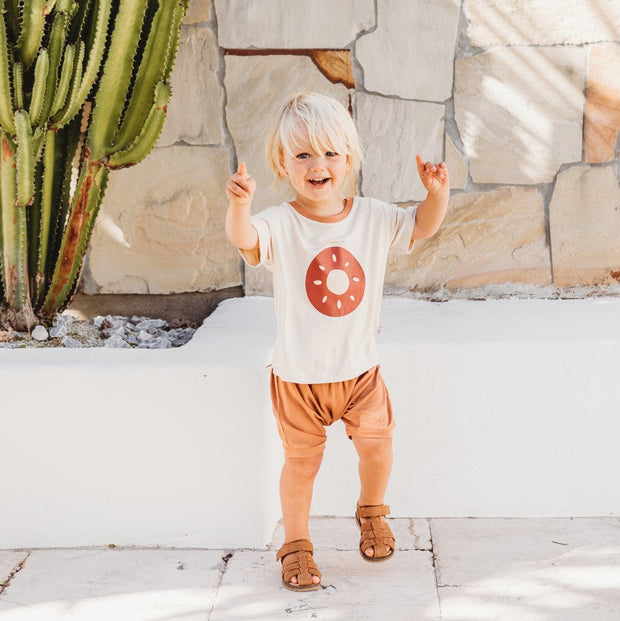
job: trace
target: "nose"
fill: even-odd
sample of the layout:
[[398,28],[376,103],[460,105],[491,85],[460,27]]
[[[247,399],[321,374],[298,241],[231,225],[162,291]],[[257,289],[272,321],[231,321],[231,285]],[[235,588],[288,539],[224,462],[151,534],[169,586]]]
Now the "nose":
[[326,164],[327,159],[324,155],[316,155],[312,156],[311,165],[312,170],[316,169],[321,169],[325,167],[325,162]]

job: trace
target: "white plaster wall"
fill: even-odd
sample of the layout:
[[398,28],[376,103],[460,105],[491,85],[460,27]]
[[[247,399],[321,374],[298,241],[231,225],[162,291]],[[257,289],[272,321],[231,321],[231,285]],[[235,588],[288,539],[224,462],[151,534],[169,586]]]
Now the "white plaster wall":
[[[0,350],[0,388],[2,392],[0,470],[3,479],[0,506],[0,548],[105,545],[148,545],[222,547],[260,546],[269,540],[280,514],[277,492],[281,452],[268,397],[268,365],[275,328],[270,297],[226,300],[205,322],[190,344],[178,350]],[[538,300],[453,301],[441,304],[386,298],[379,341],[384,375],[391,391],[396,417],[394,469],[387,498],[395,516],[592,516],[620,514],[617,444],[620,436],[618,377],[620,370],[620,336],[617,330],[620,299]],[[331,429],[325,460],[317,481],[312,513],[320,515],[351,515],[358,492],[356,458],[340,424]]]

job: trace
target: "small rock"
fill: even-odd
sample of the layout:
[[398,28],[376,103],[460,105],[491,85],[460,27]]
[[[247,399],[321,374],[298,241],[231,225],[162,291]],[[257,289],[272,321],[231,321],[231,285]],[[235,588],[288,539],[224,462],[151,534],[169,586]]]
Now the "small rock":
[[141,330],[137,335],[137,340],[140,342],[149,342],[153,340],[154,336],[148,332],[144,330]]
[[82,343],[76,339],[73,338],[68,336],[63,336],[62,340],[61,341],[61,345],[66,348],[80,348],[82,347]]
[[124,327],[120,325],[116,325],[102,330],[102,333],[105,338],[109,338],[115,336],[124,337],[125,333]]
[[104,347],[130,348],[132,346],[125,342],[122,337],[118,334],[114,334],[114,335],[104,341]]
[[50,338],[58,338],[66,336],[68,331],[67,323],[63,322],[59,322],[52,326],[49,332]]
[[149,330],[155,328],[163,328],[168,325],[166,321],[162,319],[150,319],[146,318],[148,319],[143,319],[136,324],[135,325],[136,329],[141,330]]
[[42,325],[37,325],[32,332],[32,338],[37,341],[42,342],[40,341],[45,341],[49,338],[49,334],[46,328]]
[[92,323],[96,328],[101,329],[103,324],[105,320],[105,316],[97,316],[92,319]]
[[138,338],[137,338],[135,334],[130,332],[124,336],[124,341],[129,344],[133,346],[135,346],[139,344]]
[[173,347],[178,347],[182,346],[186,344],[190,341],[194,334],[195,330],[191,328],[177,328],[169,331],[168,336],[170,339]]

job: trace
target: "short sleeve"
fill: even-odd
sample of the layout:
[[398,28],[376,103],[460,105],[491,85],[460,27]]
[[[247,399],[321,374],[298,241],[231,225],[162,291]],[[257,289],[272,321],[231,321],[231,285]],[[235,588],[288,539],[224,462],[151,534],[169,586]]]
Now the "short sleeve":
[[412,252],[414,244],[412,237],[416,219],[417,205],[402,208],[395,205],[391,205],[395,210],[393,228],[393,234],[390,249],[398,253],[407,254]]

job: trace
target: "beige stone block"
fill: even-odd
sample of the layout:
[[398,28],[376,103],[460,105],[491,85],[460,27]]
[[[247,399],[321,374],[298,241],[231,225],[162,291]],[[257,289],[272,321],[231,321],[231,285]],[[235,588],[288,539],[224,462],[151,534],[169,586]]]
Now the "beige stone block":
[[550,258],[545,236],[544,208],[540,193],[534,188],[503,188],[489,193],[459,194],[451,198],[447,216],[438,233],[432,239],[417,241],[411,255],[390,255],[387,271],[386,284],[388,290],[414,290],[420,292],[433,292],[444,288],[451,290],[475,288],[487,285],[508,284],[549,285],[551,281]]
[[184,20],[184,24],[188,25],[205,22],[211,19],[212,0],[189,0],[189,5]]
[[446,134],[445,139],[445,160],[450,176],[450,187],[453,189],[465,189],[467,182],[467,164],[466,160],[454,143],[450,136]]
[[362,193],[366,196],[372,196],[390,202],[401,202],[423,200],[427,195],[419,178],[416,161],[416,154],[420,153],[425,160],[442,161],[445,106],[433,103],[406,101],[359,93],[356,97],[356,112],[358,129],[365,153],[362,175]]
[[156,150],[140,165],[112,173],[104,201],[92,237],[89,258],[89,267],[95,290],[88,293],[140,293],[163,294],[178,292],[205,291],[239,285],[238,254],[225,238],[224,221],[227,204],[224,187],[229,171],[228,151],[224,149],[175,146]]
[[377,0],[377,29],[361,37],[356,43],[356,56],[363,70],[365,89],[385,95],[392,95],[404,98],[434,101],[444,101],[452,96],[454,54],[459,18],[460,2],[456,0],[435,0],[430,10],[427,0]]
[[217,74],[219,59],[217,44],[213,32],[207,28],[182,28],[180,35],[180,43],[176,61],[171,78],[172,96],[168,106],[166,122],[157,146],[168,146],[177,142],[183,142],[194,145],[220,145],[223,141],[223,109],[224,93]]
[[616,144],[618,133],[620,129],[620,43],[610,43],[596,46],[591,49],[588,64],[588,78],[584,124],[585,157],[587,162],[598,163],[610,161],[616,156]]
[[613,166],[596,167],[576,166],[561,172],[558,176],[549,209],[554,283],[560,287],[602,285],[616,284],[620,279],[620,189]]
[[579,44],[606,41],[617,41],[620,31],[620,3],[614,0],[522,0],[464,0],[464,10],[467,21],[467,30],[472,46],[487,47],[494,45],[542,45]]
[[455,116],[469,162],[472,180],[476,183],[513,184],[535,184],[551,182],[562,164],[582,160],[582,127],[584,99],[585,48],[519,48],[498,48],[456,61],[455,98]]
[[228,49],[245,49],[249,48],[264,49],[339,48],[347,47],[359,33],[373,26],[375,22],[374,0],[314,0],[310,3],[299,0],[215,0],[215,7],[218,23],[218,33],[220,45]]

